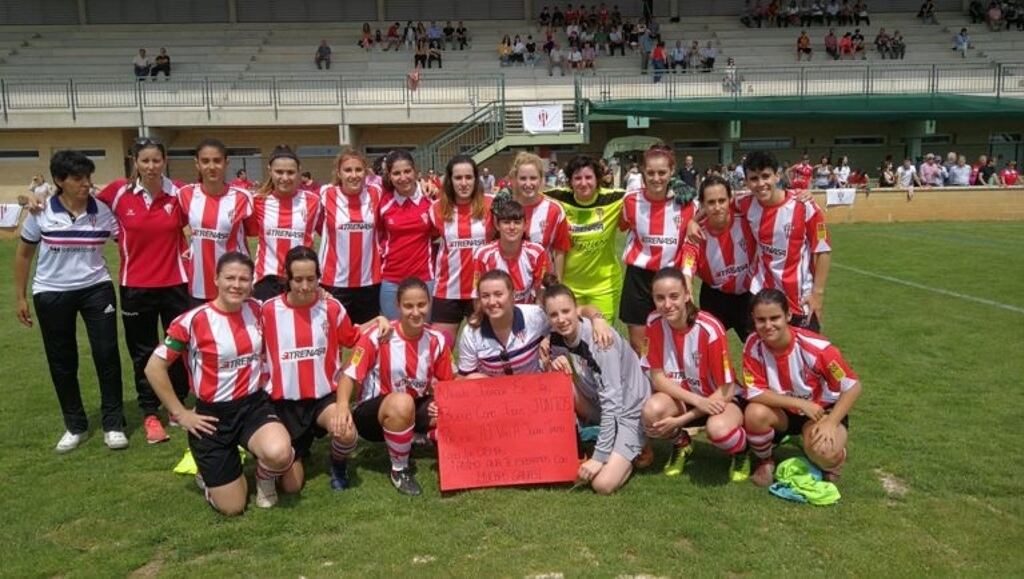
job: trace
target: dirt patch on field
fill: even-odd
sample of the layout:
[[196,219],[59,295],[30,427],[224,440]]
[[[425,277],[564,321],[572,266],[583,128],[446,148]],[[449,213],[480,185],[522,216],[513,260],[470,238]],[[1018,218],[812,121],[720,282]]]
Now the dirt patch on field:
[[875,469],[874,472],[878,478],[884,490],[890,499],[902,499],[908,493],[910,489],[906,482],[900,479],[894,475],[882,469]]
[[138,568],[128,575],[130,579],[140,579],[154,577],[158,576],[162,570],[165,560],[166,554],[162,552],[157,552],[150,561],[141,567]]

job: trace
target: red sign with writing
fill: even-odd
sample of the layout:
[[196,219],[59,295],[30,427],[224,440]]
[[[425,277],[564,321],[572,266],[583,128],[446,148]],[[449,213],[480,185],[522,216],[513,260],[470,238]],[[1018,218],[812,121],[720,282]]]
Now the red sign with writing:
[[575,480],[578,469],[572,384],[569,377],[561,372],[484,379],[441,382],[435,386],[435,399],[438,407],[437,432],[441,491],[485,487],[570,482]]

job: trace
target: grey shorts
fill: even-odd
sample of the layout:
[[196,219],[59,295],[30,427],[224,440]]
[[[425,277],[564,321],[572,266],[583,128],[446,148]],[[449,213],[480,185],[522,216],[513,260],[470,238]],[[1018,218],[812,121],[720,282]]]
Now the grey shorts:
[[640,454],[646,442],[646,437],[642,425],[640,415],[634,417],[620,417],[616,422],[616,432],[615,439],[613,443],[612,452],[619,454],[630,462]]

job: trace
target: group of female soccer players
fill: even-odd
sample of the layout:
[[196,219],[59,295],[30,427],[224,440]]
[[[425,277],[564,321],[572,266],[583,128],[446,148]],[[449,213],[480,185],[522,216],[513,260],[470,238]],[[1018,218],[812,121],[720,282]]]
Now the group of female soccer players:
[[[391,481],[402,494],[421,494],[409,455],[415,440],[430,442],[442,411],[433,401],[434,386],[444,380],[561,371],[572,375],[578,424],[600,426],[593,452],[581,458],[579,478],[601,493],[612,493],[626,483],[635,466],[651,464],[648,437],[674,440],[665,473],[679,476],[692,449],[686,429],[706,425],[709,441],[734,458],[731,477],[740,481],[749,475],[748,451],[759,460],[751,478],[760,485],[773,481],[772,446],[787,433],[801,435],[809,458],[834,478],[845,460],[847,415],[861,389],[856,376],[834,346],[816,332],[822,314],[830,241],[821,210],[808,196],[777,188],[776,161],[767,153],[748,154],[745,166],[750,194],[734,197],[727,181],[712,177],[702,183],[696,200],[674,188],[675,159],[671,149],[657,145],[644,153],[644,188],[629,192],[602,187],[602,167],[590,157],[576,157],[566,165],[569,189],[542,191],[545,164],[537,155],[518,153],[509,172],[510,191],[483,191],[477,164],[465,155],[448,162],[441,191],[422,191],[413,158],[402,150],[388,154],[377,176],[357,152],[339,154],[333,182],[316,193],[299,188],[300,160],[288,147],[277,147],[269,158],[266,181],[254,194],[224,184],[227,154],[222,143],[206,139],[196,149],[197,182],[179,187],[165,177],[166,152],[162,144],[143,138],[131,149],[136,172],[86,201],[91,162],[64,157],[51,168],[59,192],[26,221],[17,262],[20,318],[31,323],[24,295],[29,259],[42,244],[33,296],[41,323],[52,268],[83,277],[67,287],[113,287],[98,248],[74,256],[56,246],[71,231],[92,240],[118,237],[122,317],[149,442],[167,440],[156,411],[160,401],[174,421],[186,430],[208,502],[226,515],[243,512],[248,496],[239,445],[256,455],[256,504],[267,508],[276,502],[278,488],[293,494],[304,486],[304,462],[315,437],[330,436],[330,486],[339,490],[348,487],[347,460],[359,439],[385,442],[391,461]],[[82,405],[65,406],[69,366],[57,374],[49,345],[47,352],[70,436],[84,433],[84,421],[70,420]],[[725,334],[731,327],[744,343],[742,385],[734,375]],[[97,227],[97,210],[107,217],[106,236],[79,230]],[[628,343],[609,324],[617,314],[628,327]],[[698,311],[692,291],[694,275],[702,280]],[[67,267],[66,259],[85,260],[89,269]],[[256,239],[255,261],[248,256],[247,236]],[[194,409],[184,406],[189,384],[196,400]],[[624,253],[615,243],[619,231],[627,232]]]

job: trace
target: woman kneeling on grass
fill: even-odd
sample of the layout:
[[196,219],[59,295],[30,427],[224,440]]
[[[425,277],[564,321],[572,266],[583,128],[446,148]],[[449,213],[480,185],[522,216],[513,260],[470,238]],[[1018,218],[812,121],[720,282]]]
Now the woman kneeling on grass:
[[[214,279],[217,291],[215,299],[186,312],[174,320],[168,328],[164,343],[155,350],[146,367],[146,375],[156,393],[171,415],[189,434],[189,445],[199,470],[196,480],[212,507],[226,515],[240,515],[246,507],[247,491],[238,446],[244,444],[257,458],[257,504],[268,500],[260,494],[275,487],[276,478],[290,470],[294,456],[288,432],[278,419],[263,386],[261,376],[263,337],[259,303],[250,298],[253,282],[254,264],[247,255],[237,252],[227,252],[217,261]],[[183,355],[190,383],[197,399],[195,410],[185,408],[175,395],[168,373],[169,366]]]
[[751,450],[760,461],[750,479],[759,486],[769,486],[773,481],[775,463],[772,457],[773,444],[786,435],[801,435],[804,451],[810,460],[824,471],[826,479],[835,482],[847,457],[848,415],[861,392],[860,382],[837,348],[816,332],[788,325],[791,315],[785,294],[776,289],[765,289],[754,297],[751,308],[756,334],[748,338],[744,351],[744,384],[748,401],[745,411],[745,425]]
[[[329,429],[333,432],[346,432],[354,425],[360,437],[370,441],[385,442],[391,459],[390,480],[400,493],[414,496],[422,493],[409,465],[409,459],[414,433],[425,434],[436,425],[437,410],[432,393],[434,383],[453,379],[451,352],[443,334],[429,327],[431,297],[427,284],[417,278],[407,278],[398,284],[396,292],[399,320],[391,323],[392,330],[385,336],[376,328],[360,338],[338,384],[336,421]],[[357,384],[361,387],[360,401],[349,411],[349,400]]]
[[648,435],[654,438],[675,438],[673,452],[664,469],[666,476],[677,476],[682,474],[687,456],[693,452],[689,435],[683,427],[706,425],[709,441],[734,459],[729,473],[731,481],[745,480],[750,472],[745,452],[746,438],[743,423],[742,401],[736,397],[732,366],[729,358],[726,331],[719,320],[705,312],[698,312],[691,302],[681,271],[673,268],[663,268],[654,275],[653,288],[656,315],[649,320],[646,332],[647,346],[643,364],[650,370],[654,393],[643,409],[644,426]]
[[597,493],[605,495],[613,493],[625,484],[633,470],[633,460],[640,456],[645,446],[645,438],[641,424],[641,411],[650,393],[650,385],[633,350],[626,346],[619,334],[613,334],[612,347],[602,350],[595,345],[593,324],[588,320],[580,318],[574,293],[566,286],[559,284],[547,288],[543,295],[543,304],[550,324],[555,333],[551,337],[552,368],[572,375],[574,390],[574,405],[577,417],[586,424],[600,424],[600,432],[592,457],[579,467],[578,479],[590,484]]

